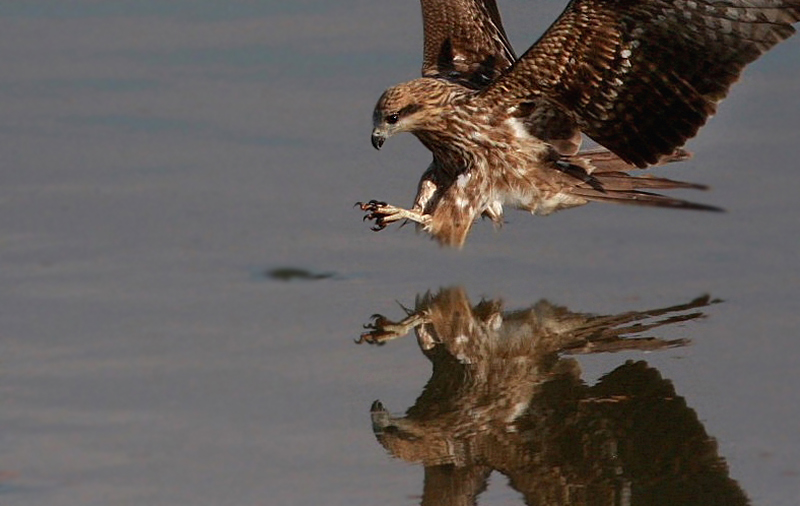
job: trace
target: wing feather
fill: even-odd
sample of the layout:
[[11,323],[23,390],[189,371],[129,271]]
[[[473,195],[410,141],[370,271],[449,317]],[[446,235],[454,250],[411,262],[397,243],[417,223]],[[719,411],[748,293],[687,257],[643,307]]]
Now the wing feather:
[[421,0],[424,29],[424,54],[422,72],[423,77],[438,77],[460,83],[471,88],[482,88],[494,79],[504,70],[512,65],[516,57],[505,33],[495,0]]
[[745,66],[796,31],[791,25],[800,19],[800,0],[572,0],[560,17],[511,69],[482,91],[487,103],[499,103],[510,108],[541,99],[554,102],[573,115],[576,123],[583,132],[628,162],[643,167],[657,162],[660,156],[671,153],[696,134],[739,76]]

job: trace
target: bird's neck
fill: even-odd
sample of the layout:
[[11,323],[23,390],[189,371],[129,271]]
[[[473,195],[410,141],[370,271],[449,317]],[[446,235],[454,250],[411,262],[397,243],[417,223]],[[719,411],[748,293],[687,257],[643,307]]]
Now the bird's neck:
[[489,123],[489,117],[474,110],[465,100],[455,106],[451,104],[430,112],[425,121],[420,123],[413,133],[433,154],[436,159],[457,166],[467,166],[472,164],[474,155],[481,151],[481,139],[487,138],[492,127]]
[[470,150],[465,146],[463,146],[463,139],[460,139],[450,131],[418,131],[413,133],[432,153],[439,167],[447,167],[453,172],[452,177],[464,172],[474,165],[472,154]]

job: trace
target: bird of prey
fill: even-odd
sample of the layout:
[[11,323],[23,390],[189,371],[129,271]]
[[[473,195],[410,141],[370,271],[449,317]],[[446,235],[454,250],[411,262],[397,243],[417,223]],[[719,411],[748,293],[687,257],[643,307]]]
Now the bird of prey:
[[[375,200],[358,204],[379,231],[392,222],[409,220],[443,244],[461,248],[475,220],[481,215],[502,224],[504,204],[542,215],[594,201],[699,210],[718,209],[654,193],[658,190],[704,186],[651,176],[632,176],[629,170],[686,159],[690,155],[681,148],[714,112],[746,65],[795,32],[792,25],[800,19],[800,0],[574,0],[531,48],[517,59],[506,35],[495,0],[421,0],[424,28],[423,77],[391,87],[382,94],[373,112],[372,145],[379,150],[389,136],[410,131],[433,153],[433,160],[421,178],[412,208],[405,209]],[[579,152],[583,134],[601,147]]]

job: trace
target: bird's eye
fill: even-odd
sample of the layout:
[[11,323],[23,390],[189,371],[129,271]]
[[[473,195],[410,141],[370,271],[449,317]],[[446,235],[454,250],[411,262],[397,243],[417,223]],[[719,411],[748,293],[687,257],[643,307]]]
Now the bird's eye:
[[386,119],[387,123],[392,124],[396,124],[399,120],[399,114],[395,113],[389,115]]

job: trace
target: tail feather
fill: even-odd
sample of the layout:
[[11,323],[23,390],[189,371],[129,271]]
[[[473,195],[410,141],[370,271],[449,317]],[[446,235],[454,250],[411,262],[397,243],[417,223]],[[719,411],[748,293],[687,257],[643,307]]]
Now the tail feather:
[[659,194],[637,190],[611,190],[603,192],[590,188],[576,188],[573,193],[592,201],[644,206],[659,207],[679,209],[724,212],[724,209],[718,207],[696,203]]
[[[628,171],[638,168],[621,160],[618,156],[603,148],[582,152],[570,157],[565,158],[558,162],[559,170],[579,180],[572,188],[572,193],[588,200],[595,201],[634,205],[710,211],[724,211],[720,208],[670,197],[644,190],[690,189],[707,190],[707,186],[699,184],[673,180],[650,175],[632,176]],[[686,160],[692,156],[689,152],[680,149],[659,159],[659,165]]]

